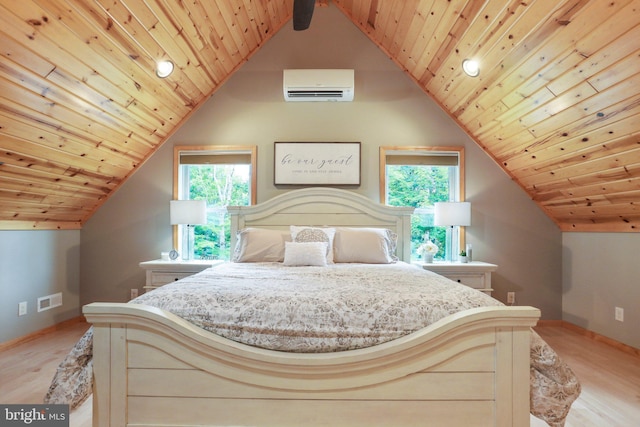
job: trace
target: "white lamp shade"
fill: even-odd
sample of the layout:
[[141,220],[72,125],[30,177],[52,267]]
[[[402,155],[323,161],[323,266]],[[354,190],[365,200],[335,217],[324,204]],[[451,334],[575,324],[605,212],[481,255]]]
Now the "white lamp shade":
[[468,202],[437,202],[434,206],[434,225],[439,226],[467,226],[471,225],[471,204]]
[[172,200],[170,203],[170,224],[187,224],[191,225],[198,224],[207,224],[206,211],[206,200]]

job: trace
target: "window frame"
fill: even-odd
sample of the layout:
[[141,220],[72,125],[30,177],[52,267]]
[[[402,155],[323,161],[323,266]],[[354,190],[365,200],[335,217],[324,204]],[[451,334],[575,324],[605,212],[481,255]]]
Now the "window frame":
[[[400,152],[405,156],[411,156],[412,154],[416,156],[432,154],[457,154],[458,158],[459,179],[458,182],[458,200],[451,200],[461,202],[465,201],[465,164],[464,147],[460,146],[379,146],[379,195],[381,204],[386,205],[386,184],[387,180],[386,178],[387,156],[392,152]],[[466,227],[459,227],[458,240],[458,249],[466,248]]]
[[[250,205],[255,205],[257,202],[257,145],[201,145],[197,146],[174,146],[173,163],[173,187],[172,194],[173,200],[178,200],[180,187],[179,182],[180,158],[181,152],[200,151],[204,154],[215,155],[221,155],[232,152],[243,152],[250,155],[251,159],[250,164],[251,169],[250,188],[251,195],[250,198]],[[172,235],[173,247],[177,248],[179,244],[179,240],[178,225],[172,225]]]

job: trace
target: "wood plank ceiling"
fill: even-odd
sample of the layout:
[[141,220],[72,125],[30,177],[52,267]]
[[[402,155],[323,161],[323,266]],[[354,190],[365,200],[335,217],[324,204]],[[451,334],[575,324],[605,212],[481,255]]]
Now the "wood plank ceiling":
[[[640,0],[408,0],[334,0],[329,3],[340,10],[409,75],[430,96],[530,195],[563,231],[640,231]],[[208,97],[284,25],[290,25],[293,0],[0,0],[0,229],[77,229]],[[159,81],[154,73],[156,59],[172,59],[177,69],[169,78]],[[459,64],[467,57],[481,62],[481,75],[473,79],[464,75]]]

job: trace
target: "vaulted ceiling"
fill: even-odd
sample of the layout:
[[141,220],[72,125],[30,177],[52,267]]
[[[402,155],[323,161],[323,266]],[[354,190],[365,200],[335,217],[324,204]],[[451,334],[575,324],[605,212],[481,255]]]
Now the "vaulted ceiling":
[[[337,7],[428,94],[517,182],[563,231],[640,231],[640,0],[408,0],[330,0],[329,7]],[[0,229],[77,229],[208,97],[284,25],[290,25],[294,0],[0,0]],[[155,75],[155,62],[167,58],[177,64],[174,74],[161,81]],[[464,75],[460,66],[465,57],[480,60],[481,74],[474,79]],[[328,0],[319,0],[316,7],[327,6]]]

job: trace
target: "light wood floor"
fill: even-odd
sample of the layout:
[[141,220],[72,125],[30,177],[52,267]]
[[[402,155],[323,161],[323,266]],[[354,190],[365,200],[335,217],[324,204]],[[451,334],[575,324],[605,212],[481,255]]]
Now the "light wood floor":
[[[581,381],[583,389],[582,394],[573,406],[566,423],[566,427],[636,427],[640,425],[640,358],[631,355],[562,327],[537,328],[538,333],[555,349],[574,371]],[[0,352],[0,404],[22,403],[41,403],[59,362],[89,326],[84,323],[77,323],[68,327],[10,349]],[[90,398],[80,407],[71,413],[70,422],[71,427],[87,427],[91,425],[92,402]],[[544,422],[532,417],[531,427],[547,426]]]

